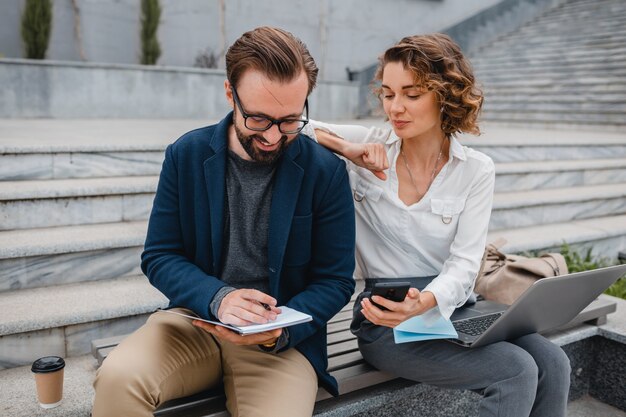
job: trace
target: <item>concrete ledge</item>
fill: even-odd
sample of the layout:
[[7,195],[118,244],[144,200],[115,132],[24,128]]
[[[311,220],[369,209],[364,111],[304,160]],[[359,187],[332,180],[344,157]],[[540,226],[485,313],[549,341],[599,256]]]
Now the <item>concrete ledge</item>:
[[4,309],[0,330],[0,336],[57,328],[82,323],[86,323],[148,313],[167,305],[167,298],[151,285],[143,275],[123,278],[59,286],[48,288],[37,288],[12,292],[0,293],[0,304]]
[[[85,63],[57,61],[43,61],[19,59],[0,59],[0,85],[4,86],[3,93],[0,97],[0,118],[65,118],[69,117],[78,118],[221,118],[228,110],[223,84],[226,77],[224,70],[169,67],[154,67],[137,65]],[[359,89],[357,83],[320,81],[310,97],[309,104],[311,113],[322,119],[350,118],[356,115]]]

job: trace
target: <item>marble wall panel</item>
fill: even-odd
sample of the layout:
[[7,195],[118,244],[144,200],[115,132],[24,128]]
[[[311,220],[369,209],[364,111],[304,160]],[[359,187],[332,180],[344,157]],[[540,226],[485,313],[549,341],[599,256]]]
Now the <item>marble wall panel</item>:
[[136,194],[123,196],[123,221],[135,221],[148,219],[151,211],[155,194],[153,193],[147,193],[145,194]]
[[66,357],[64,333],[62,329],[48,329],[44,330],[18,334],[8,335],[0,337],[0,370],[29,364],[39,357],[55,355]]
[[615,215],[622,213],[626,213],[626,198],[615,198],[617,199],[598,200],[560,204],[521,207],[514,209],[494,209],[492,213],[489,228],[491,230],[522,227],[544,224],[564,222],[578,219],[582,219]]
[[10,154],[6,155],[0,155],[1,159],[0,168],[0,181],[24,180],[47,179],[52,178],[53,170],[53,158],[51,154]]
[[75,178],[98,177],[121,176],[159,175],[164,155],[163,151],[145,151],[142,152],[77,153],[59,153],[54,155],[54,178]]
[[149,316],[148,314],[134,316],[126,317],[113,320],[106,320],[90,323],[68,326],[65,329],[66,350],[68,356],[76,356],[85,354],[91,352],[91,340],[120,335],[130,334],[143,325]]
[[123,248],[31,257],[0,260],[0,291],[16,290],[26,288],[44,287],[55,285],[105,279],[134,274],[141,274],[140,266],[140,255],[143,247],[129,247]]
[[30,200],[5,201],[0,203],[0,230],[6,230],[73,225],[115,222],[123,221],[123,197],[118,195],[108,196],[78,197]]

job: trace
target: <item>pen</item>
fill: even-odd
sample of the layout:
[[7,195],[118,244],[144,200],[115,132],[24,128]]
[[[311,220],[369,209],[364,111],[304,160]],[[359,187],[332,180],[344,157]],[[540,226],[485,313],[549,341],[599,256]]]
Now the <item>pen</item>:
[[261,302],[258,303],[266,310],[269,311],[271,311],[271,307],[268,304]]

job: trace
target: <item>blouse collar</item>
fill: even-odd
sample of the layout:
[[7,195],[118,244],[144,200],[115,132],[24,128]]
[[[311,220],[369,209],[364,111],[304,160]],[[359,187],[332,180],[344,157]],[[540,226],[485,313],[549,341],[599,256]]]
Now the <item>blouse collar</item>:
[[[450,155],[453,157],[458,159],[462,161],[467,161],[467,156],[464,147],[460,143],[455,137],[451,137],[450,142]],[[385,143],[388,145],[393,145],[397,143],[396,146],[400,146],[401,140],[394,132],[392,128],[389,137]]]

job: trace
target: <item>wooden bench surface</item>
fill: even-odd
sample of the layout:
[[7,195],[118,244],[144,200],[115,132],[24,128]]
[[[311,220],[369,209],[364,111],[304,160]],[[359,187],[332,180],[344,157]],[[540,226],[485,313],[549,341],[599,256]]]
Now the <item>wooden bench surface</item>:
[[[330,320],[327,329],[329,366],[328,370],[338,381],[340,395],[348,393],[394,379],[392,375],[376,370],[364,361],[359,351],[356,338],[349,330],[352,314],[353,298],[349,304]],[[225,400],[222,388],[204,391],[191,396],[166,402],[154,412],[155,417],[168,417],[193,415],[211,417],[228,417],[225,411]],[[606,315],[614,311],[616,305],[600,299],[595,301],[581,313],[571,322],[560,329],[565,329],[585,322],[595,324],[603,324],[606,320]],[[100,364],[115,347],[126,335],[92,341],[92,352]],[[331,398],[330,394],[321,387],[317,395],[317,401]]]

